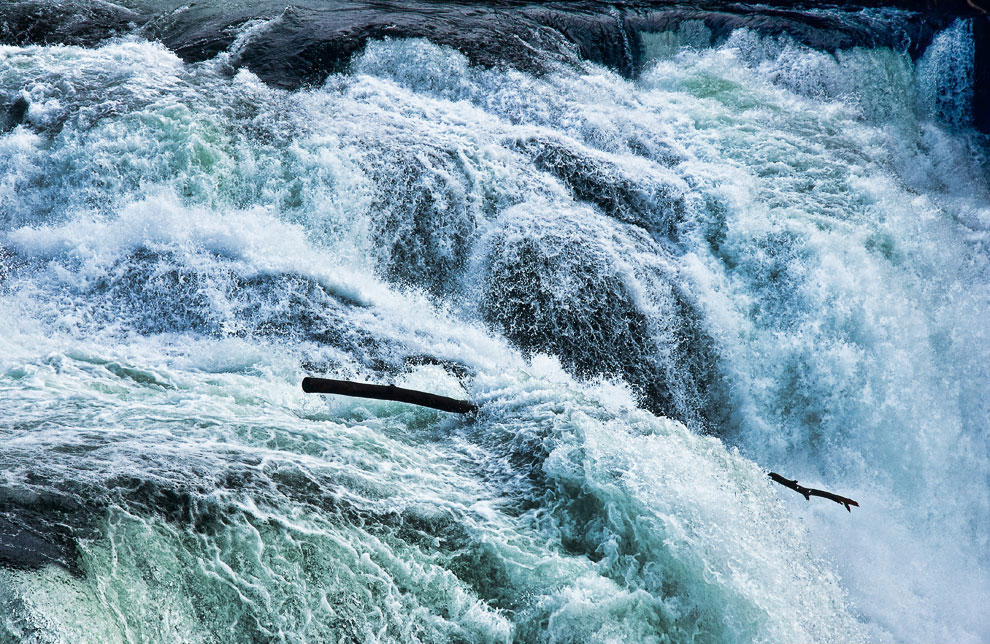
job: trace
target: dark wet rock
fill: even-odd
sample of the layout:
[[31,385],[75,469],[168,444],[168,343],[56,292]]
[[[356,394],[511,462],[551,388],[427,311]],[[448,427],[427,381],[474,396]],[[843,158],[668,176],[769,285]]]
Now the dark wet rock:
[[[507,64],[531,72],[547,71],[549,62],[573,61],[575,53],[584,59],[607,65],[629,76],[637,72],[642,52],[639,38],[642,33],[674,29],[685,20],[703,20],[715,41],[744,26],[764,34],[789,35],[809,46],[829,52],[855,46],[902,45],[906,36],[910,47],[918,53],[934,33],[957,17],[977,15],[967,3],[896,2],[832,6],[832,12],[807,11],[809,5],[781,2],[754,5],[720,2],[697,3],[690,8],[667,2],[629,2],[606,5],[594,2],[542,3],[512,2],[319,2],[303,0],[286,5],[268,0],[218,5],[202,3],[164,5],[155,15],[141,15],[105,2],[79,0],[69,4],[34,0],[12,3],[0,10],[0,41],[12,44],[42,43],[93,44],[130,30],[161,41],[189,62],[209,59],[239,43],[232,52],[234,64],[246,66],[272,85],[291,87],[320,82],[330,73],[344,70],[352,55],[372,39],[422,37],[463,51],[474,64],[493,66]],[[866,6],[894,6],[916,12],[904,16],[899,27],[886,26],[859,11]]]
[[[573,55],[614,68],[627,76],[636,73],[642,60],[641,33],[676,29],[684,20],[704,21],[716,42],[742,26],[763,34],[788,35],[811,47],[829,52],[856,46],[903,46],[905,41],[915,55],[921,53],[935,31],[948,25],[956,16],[973,14],[968,5],[952,8],[943,4],[937,12],[928,7],[902,17],[898,24],[886,24],[861,11],[863,6],[892,6],[878,3],[841,6],[828,13],[810,11],[790,3],[759,4],[699,3],[690,8],[662,2],[630,2],[610,5],[588,2],[552,3],[438,3],[420,1],[408,3],[345,4],[298,2],[288,6],[262,2],[240,12],[213,12],[195,5],[166,20],[158,20],[145,28],[146,35],[160,39],[187,60],[203,60],[229,48],[250,19],[265,21],[239,44],[234,63],[246,66],[272,84],[285,87],[320,82],[327,74],[345,69],[350,57],[372,39],[421,37],[456,48],[476,64],[487,66],[508,65],[536,73],[548,70],[548,63],[573,61]],[[912,9],[923,3],[896,3],[898,7]]]
[[29,108],[29,102],[22,96],[18,96],[10,103],[0,116],[0,134],[4,133],[12,129],[21,124],[24,120]]
[[51,565],[57,565],[76,575],[80,574],[76,544],[78,537],[90,534],[91,512],[71,494],[62,494],[50,491],[36,491],[29,488],[0,488],[0,565],[18,569],[36,569]]
[[99,0],[75,0],[54,2],[50,0],[9,0],[0,4],[0,43],[23,46],[30,44],[53,44],[93,46],[111,38],[133,31],[143,20],[140,15],[116,4]]
[[886,47],[901,48],[906,44],[914,56],[920,55],[936,30],[944,26],[938,21],[927,20],[920,16],[903,16],[902,20],[885,25],[872,20],[869,15],[864,15],[859,7],[852,7],[845,11],[817,14],[796,10],[758,6],[738,5],[729,10],[676,9],[661,11],[634,11],[627,20],[636,39],[637,64],[642,61],[642,34],[677,30],[685,22],[703,23],[710,33],[710,45],[716,45],[726,39],[734,30],[746,28],[762,35],[787,36],[810,48],[831,53],[854,47]]
[[559,139],[544,137],[518,141],[515,146],[531,156],[536,167],[552,174],[571,190],[575,198],[595,205],[607,216],[643,228],[656,240],[676,241],[678,223],[682,222],[685,211],[684,195],[681,189],[660,177],[650,177],[648,172],[643,171],[635,178],[602,155],[589,149],[578,150]]
[[[216,14],[194,22],[189,17],[149,29],[147,34],[161,39],[187,60],[202,60],[230,47],[238,32],[249,19],[259,17],[269,22],[239,43],[231,63],[251,69],[269,84],[289,88],[321,82],[328,74],[345,70],[351,57],[371,39],[420,37],[458,49],[474,64],[485,66],[507,65],[536,74],[545,73],[558,64],[575,64],[578,58],[606,65],[629,77],[639,72],[644,62],[643,34],[673,30],[686,21],[701,21],[710,32],[713,45],[725,39],[734,29],[747,28],[764,35],[785,35],[813,49],[832,52],[859,46],[906,48],[914,57],[921,56],[934,34],[957,18],[977,15],[967,3],[961,2],[935,4],[923,2],[873,3],[834,6],[830,12],[807,11],[807,6],[781,2],[755,5],[702,2],[691,8],[658,2],[631,2],[608,6],[593,2],[550,3],[431,3],[319,5],[299,4],[234,16]],[[986,70],[990,60],[985,45],[978,46],[977,100],[975,106],[978,124],[986,130],[990,84]],[[862,7],[893,6],[908,10],[895,20],[879,20]],[[987,28],[977,25],[978,34]]]
[[[682,292],[675,275],[664,275],[659,267],[646,268],[639,278],[649,283],[650,306],[661,310],[645,311],[609,250],[585,230],[571,230],[565,221],[540,229],[525,225],[517,230],[511,223],[490,243],[488,267],[481,304],[482,316],[524,351],[557,355],[566,369],[581,377],[620,376],[637,390],[645,407],[656,413],[681,420],[700,431],[714,431],[723,425],[724,403],[715,349],[686,293]],[[663,247],[653,244],[638,246],[637,252],[663,254]],[[621,245],[626,242],[613,240],[609,244]]]
[[291,88],[320,82],[330,73],[343,71],[351,57],[371,39],[420,37],[461,50],[473,64],[485,66],[507,65],[537,74],[550,70],[554,63],[576,62],[577,57],[611,67],[628,76],[637,73],[643,60],[642,33],[675,30],[683,21],[704,21],[716,43],[736,29],[745,27],[763,34],[788,35],[813,48],[831,52],[856,46],[901,46],[906,37],[914,54],[921,52],[935,30],[948,24],[937,14],[906,15],[897,29],[879,23],[856,9],[826,14],[762,5],[703,3],[692,10],[664,3],[625,3],[614,7],[588,2],[556,3],[435,3],[423,1],[398,5],[350,3],[346,5],[298,3],[285,7],[261,3],[245,14],[209,14],[193,8],[167,22],[155,23],[144,30],[148,36],[160,39],[186,60],[205,60],[229,48],[251,18],[265,21],[238,43],[232,62],[238,66],[246,66],[272,85]]
[[[82,291],[69,286],[60,294],[59,315],[75,306],[74,320],[85,330],[140,335],[187,334],[211,337],[243,337],[266,338],[302,347],[308,353],[304,368],[314,374],[333,372],[359,374],[350,370],[361,368],[392,378],[419,364],[438,364],[459,378],[469,377],[468,367],[413,350],[399,338],[383,337],[375,326],[377,313],[344,293],[339,292],[311,276],[285,271],[247,272],[236,258],[203,253],[190,258],[174,252],[138,248],[120,257]],[[103,367],[113,375],[149,386],[169,387],[169,383],[156,380],[155,375],[110,362]],[[0,247],[0,289],[15,288],[8,276],[23,262]],[[347,355],[347,365],[327,360],[324,349],[329,349],[329,355]]]
[[322,514],[350,524],[379,523],[378,515],[393,512],[376,506],[373,500],[388,490],[366,492],[371,501],[359,507],[345,491],[362,489],[354,480],[342,481],[327,473],[303,470],[294,464],[272,460],[265,466],[232,450],[224,459],[192,457],[175,462],[122,452],[112,437],[106,436],[86,454],[77,454],[77,471],[62,471],[39,464],[15,482],[0,485],[0,566],[32,570],[55,564],[75,575],[83,574],[79,559],[78,542],[102,538],[108,512],[117,507],[137,516],[155,518],[204,534],[218,534],[238,515],[237,500],[248,496],[261,506],[278,507],[288,499],[297,505],[320,508]]
[[107,503],[122,504],[131,511],[147,516],[156,516],[175,524],[188,526],[197,531],[206,534],[215,534],[222,526],[223,506],[202,481],[186,480],[179,482],[150,476],[143,477],[132,474],[121,474],[110,478],[103,484],[107,491]]
[[574,59],[562,35],[520,15],[473,5],[422,2],[405,4],[332,4],[298,3],[288,6],[262,2],[249,13],[231,16],[225,13],[201,16],[187,11],[165,25],[154,24],[145,29],[147,36],[161,40],[183,58],[190,61],[205,60],[230,47],[245,24],[252,19],[263,20],[236,50],[231,63],[248,68],[269,84],[289,88],[321,83],[329,73],[345,71],[352,56],[373,39],[422,37],[461,50],[474,64],[493,66],[506,64],[535,73],[546,72],[549,58],[556,49],[558,60]]
[[[0,42],[8,44],[95,44],[125,33],[136,33],[162,42],[187,61],[202,61],[228,51],[233,67],[247,67],[272,86],[292,88],[321,83],[329,74],[346,70],[351,57],[373,39],[421,37],[462,51],[474,65],[507,66],[538,74],[583,59],[606,65],[630,77],[638,72],[644,60],[643,34],[677,29],[685,21],[703,21],[714,43],[743,26],[764,35],[786,35],[814,49],[831,52],[858,46],[894,46],[920,56],[934,33],[960,17],[978,17],[977,33],[985,33],[985,17],[964,0],[945,2],[910,0],[845,4],[777,2],[761,3],[699,2],[687,7],[676,3],[635,1],[606,4],[586,0],[544,3],[524,2],[325,2],[298,0],[289,4],[266,0],[223,3],[163,3],[154,14],[143,15],[101,0],[77,0],[67,3],[50,0],[23,0],[0,5]],[[990,86],[986,45],[978,46],[977,123],[985,123]],[[880,19],[862,9],[881,7],[904,10],[896,20]]]
[[120,260],[93,284],[92,290],[99,295],[98,305],[86,309],[82,314],[96,326],[113,322],[143,334],[190,332],[213,336],[234,336],[253,335],[312,341],[341,348],[357,356],[367,353],[368,343],[376,344],[372,333],[363,333],[345,321],[348,311],[361,305],[345,296],[331,291],[313,278],[286,272],[277,272],[243,275],[238,272],[234,260],[217,257],[208,267],[193,266],[173,253],[140,248]]

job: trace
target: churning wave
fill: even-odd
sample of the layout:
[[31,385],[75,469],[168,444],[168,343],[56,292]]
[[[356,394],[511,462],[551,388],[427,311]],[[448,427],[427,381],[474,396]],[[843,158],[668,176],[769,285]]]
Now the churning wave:
[[[389,32],[385,9],[359,39],[338,38],[321,60],[306,10],[254,11],[219,27],[188,7],[162,11],[79,4],[64,9],[76,20],[45,27],[63,43],[0,45],[0,371],[0,640],[13,642],[142,641],[225,642],[732,642],[985,641],[990,638],[990,432],[990,234],[987,140],[973,127],[974,23],[961,19],[914,38],[907,11],[809,12],[769,28],[765,14],[678,14],[646,20],[606,51],[546,27],[555,14],[530,10],[526,31],[486,14],[476,32],[457,31],[468,9],[437,9],[432,33]],[[298,389],[306,373],[398,384],[477,401],[482,411],[467,419],[388,402],[313,398]],[[863,505],[853,513],[771,487],[766,468],[847,493]],[[591,21],[610,29],[630,18],[604,10]],[[291,64],[274,73],[273,41]]]

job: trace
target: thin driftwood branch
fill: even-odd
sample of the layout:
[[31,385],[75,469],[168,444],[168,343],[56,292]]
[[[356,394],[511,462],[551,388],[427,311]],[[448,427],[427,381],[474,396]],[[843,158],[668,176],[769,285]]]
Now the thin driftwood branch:
[[302,382],[302,390],[308,393],[323,393],[401,402],[418,405],[449,412],[465,414],[474,412],[478,410],[478,406],[471,402],[433,394],[387,385],[387,386],[311,377],[305,377]]
[[824,498],[842,505],[851,513],[851,506],[859,507],[858,502],[849,498],[845,497],[823,490],[804,487],[795,480],[788,479],[774,472],[769,472],[769,477],[775,482],[781,485],[789,488],[801,494],[808,500],[813,496]]

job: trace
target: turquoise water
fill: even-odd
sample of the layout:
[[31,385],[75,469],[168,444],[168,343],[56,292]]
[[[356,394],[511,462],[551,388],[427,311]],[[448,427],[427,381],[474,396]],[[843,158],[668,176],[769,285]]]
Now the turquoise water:
[[[0,89],[29,101],[25,121],[0,135],[0,436],[0,526],[22,526],[32,564],[0,568],[0,640],[46,642],[633,642],[733,642],[984,641],[990,634],[983,608],[990,600],[988,381],[990,360],[987,160],[967,114],[972,36],[962,21],[939,35],[919,62],[889,49],[854,49],[830,55],[740,30],[717,48],[698,48],[700,24],[653,37],[650,63],[633,81],[591,64],[536,77],[515,70],[473,68],[460,53],[419,40],[377,41],[319,87],[283,92],[217,59],[190,66],[156,43],[124,38],[101,47],[0,47]],[[402,385],[479,402],[479,416],[464,418],[394,403],[304,395],[298,383],[309,374]],[[767,468],[860,500],[854,512],[771,485]]]

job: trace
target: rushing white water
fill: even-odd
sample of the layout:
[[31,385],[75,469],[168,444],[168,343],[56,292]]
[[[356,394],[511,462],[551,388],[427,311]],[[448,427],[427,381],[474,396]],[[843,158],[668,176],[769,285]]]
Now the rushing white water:
[[[536,77],[514,70],[472,68],[462,54],[421,40],[377,41],[321,87],[289,92],[268,88],[247,71],[230,74],[225,58],[187,66],[160,45],[130,38],[96,48],[0,47],[0,91],[29,102],[23,122],[0,135],[0,436],[0,529],[18,525],[41,541],[24,541],[53,563],[0,569],[0,639],[12,641],[329,641],[726,642],[985,641],[990,638],[990,466],[989,189],[980,145],[966,128],[970,70],[949,63],[972,55],[972,33],[962,21],[937,37],[920,62],[885,48],[826,54],[741,30],[714,49],[698,24],[648,38],[654,59],[634,81],[592,65]],[[464,419],[393,403],[315,398],[298,390],[306,372],[396,383],[481,402],[479,417]],[[764,467],[861,501],[854,513],[771,486]]]

